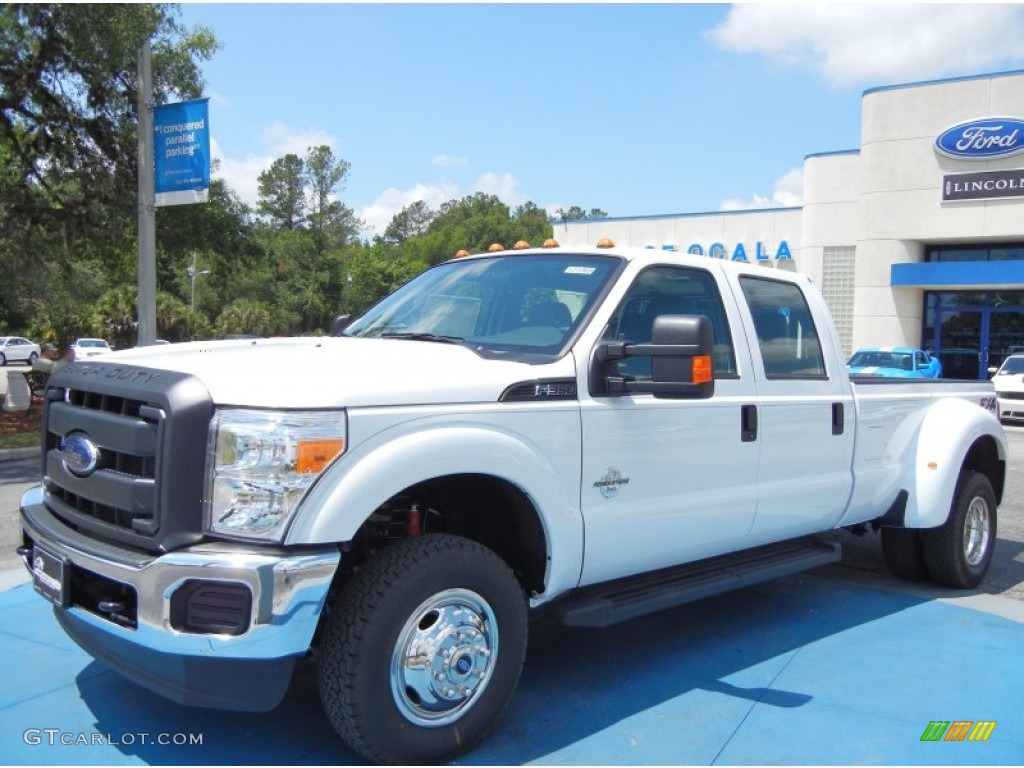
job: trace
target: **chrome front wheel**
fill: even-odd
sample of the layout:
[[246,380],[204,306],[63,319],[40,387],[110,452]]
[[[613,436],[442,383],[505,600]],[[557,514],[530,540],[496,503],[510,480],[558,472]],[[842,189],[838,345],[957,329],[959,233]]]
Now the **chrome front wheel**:
[[373,762],[405,764],[447,761],[477,745],[499,720],[512,699],[523,666],[527,636],[526,597],[511,568],[492,551],[477,542],[447,534],[430,534],[402,540],[375,553],[341,588],[325,616],[318,656],[319,688],[324,711],[339,735],[356,751]]
[[391,687],[396,705],[404,717],[414,724],[429,727],[441,726],[456,721],[478,700],[490,681],[499,649],[499,630],[494,612],[486,600],[476,593],[466,589],[450,589],[437,594],[422,603],[412,614],[400,632],[392,655],[391,670]]

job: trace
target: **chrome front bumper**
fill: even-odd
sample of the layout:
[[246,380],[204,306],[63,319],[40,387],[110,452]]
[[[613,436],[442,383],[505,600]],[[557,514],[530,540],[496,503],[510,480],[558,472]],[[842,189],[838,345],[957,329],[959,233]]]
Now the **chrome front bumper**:
[[[59,622],[83,648],[141,684],[180,702],[234,709],[269,709],[273,694],[256,703],[249,688],[232,693],[228,678],[251,677],[260,665],[273,670],[279,684],[269,686],[283,697],[295,660],[308,651],[341,555],[337,548],[270,552],[228,544],[205,544],[158,556],[148,556],[87,538],[62,523],[45,507],[41,487],[28,490],[21,499],[21,521],[27,545],[38,545],[66,561],[70,568],[90,579],[92,574],[134,590],[136,596],[135,627],[123,626],[76,602],[73,588],[66,607],[55,607]],[[176,591],[193,581],[246,585],[252,595],[251,614],[245,631],[236,635],[185,632],[172,627],[171,604]],[[26,566],[32,571],[31,554],[25,553]]]

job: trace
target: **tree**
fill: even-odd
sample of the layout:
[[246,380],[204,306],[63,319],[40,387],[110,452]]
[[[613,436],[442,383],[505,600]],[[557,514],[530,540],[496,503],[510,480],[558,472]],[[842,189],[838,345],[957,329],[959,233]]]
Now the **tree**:
[[608,214],[604,211],[597,208],[593,208],[588,212],[584,211],[581,207],[573,205],[567,210],[560,208],[557,211],[557,218],[562,221],[591,220],[608,218]]
[[161,291],[156,295],[156,314],[157,336],[168,341],[183,341],[190,340],[195,337],[202,338],[206,335],[208,323],[204,317],[193,317],[189,307],[183,301],[172,295]]
[[479,192],[473,195],[443,203],[439,212],[431,221],[424,235],[408,239],[401,246],[403,253],[418,251],[419,258],[433,264],[451,258],[460,248],[475,252],[486,251],[491,244],[498,242],[509,248],[518,240],[526,240],[538,246],[553,233],[545,214],[532,201],[517,207],[517,215],[513,216],[508,206],[495,196]]
[[207,28],[186,29],[178,23],[178,8],[172,5],[8,4],[0,6],[0,271],[5,277],[0,288],[0,316],[21,328],[35,328],[46,337],[62,340],[90,331],[89,310],[105,291],[135,281],[137,159],[136,73],[138,52],[144,39],[152,39],[152,71],[155,102],[197,97],[203,92],[199,62],[212,56],[219,44]]
[[429,208],[425,202],[420,200],[405,207],[397,214],[393,218],[383,233],[383,240],[392,244],[400,244],[412,237],[423,235],[428,229],[431,222],[437,214]]
[[250,334],[265,335],[272,332],[271,313],[268,307],[263,303],[249,299],[238,299],[225,307],[217,319],[217,329],[221,335],[236,334]]
[[258,180],[259,201],[257,210],[261,214],[267,216],[272,226],[289,230],[301,228],[306,219],[306,206],[304,194],[304,163],[296,154],[288,154],[283,157],[274,160],[270,167],[259,175]]
[[95,305],[92,320],[93,333],[108,340],[115,349],[135,346],[137,332],[135,291],[126,287],[108,289]]
[[203,85],[197,61],[210,58],[219,46],[212,32],[202,26],[190,31],[178,24],[176,6],[161,4],[118,5],[70,4],[7,4],[0,8],[0,144],[8,150],[8,160],[20,173],[21,186],[35,189],[20,212],[55,219],[71,233],[102,222],[97,206],[112,205],[133,210],[136,143],[135,124],[137,54],[143,41],[152,37],[154,99],[161,104],[171,97],[198,98]]
[[353,211],[336,199],[350,170],[350,162],[335,157],[329,146],[321,145],[309,149],[306,157],[304,177],[308,193],[308,218],[311,228],[322,241],[319,248],[321,252],[331,245],[344,245],[355,237],[361,224],[355,217]]
[[[354,315],[358,315],[429,266],[427,262],[408,257],[396,248],[379,240],[371,246],[358,248],[344,266],[345,280],[341,310]],[[419,238],[414,238],[407,242],[411,243]]]

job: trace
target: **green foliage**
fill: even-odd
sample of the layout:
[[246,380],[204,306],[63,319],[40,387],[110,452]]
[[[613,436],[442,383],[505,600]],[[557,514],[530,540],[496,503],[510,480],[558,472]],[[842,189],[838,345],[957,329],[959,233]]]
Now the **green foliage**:
[[404,252],[379,240],[376,244],[355,250],[345,265],[345,281],[341,305],[341,310],[354,316],[362,313],[373,304],[396,289],[429,266],[428,262],[417,258],[414,251]]
[[337,247],[354,241],[361,223],[356,219],[352,210],[334,198],[343,188],[343,183],[350,171],[350,162],[335,157],[331,149],[325,145],[309,148],[305,163],[305,176],[309,214],[308,219],[310,227],[316,235],[318,248],[321,252],[332,246]]
[[109,329],[115,344],[128,342],[134,333],[115,311],[136,282],[136,143],[137,61],[142,41],[151,37],[154,98],[158,103],[201,95],[203,83],[198,62],[211,57],[219,46],[212,32],[205,28],[185,29],[178,23],[178,7],[165,4],[9,4],[0,6],[0,272],[6,277],[0,290],[0,313],[14,328],[29,329],[34,337],[66,344],[77,336]]
[[578,206],[571,206],[568,210],[559,208],[557,212],[557,219],[562,221],[591,220],[608,218],[608,214],[604,211],[597,208],[593,208],[588,212]]
[[424,201],[416,201],[395,215],[383,233],[383,240],[390,244],[402,244],[411,238],[425,234],[436,213],[429,208]]
[[268,169],[259,175],[258,180],[260,200],[258,206],[258,212],[268,218],[273,227],[289,230],[296,229],[305,224],[306,206],[304,195],[303,161],[296,154],[289,154],[275,160]]
[[[208,323],[202,315],[194,317],[188,305],[177,297],[165,292],[158,292],[156,299],[156,311],[157,337],[172,342],[190,340],[195,337],[203,338],[209,334],[210,329]],[[200,328],[194,328],[198,321]]]
[[[181,26],[177,6],[166,4],[9,4],[0,6],[0,275],[0,328],[64,346],[80,336],[99,334],[121,349],[136,344],[137,247],[136,74],[140,44],[151,38],[154,96],[157,103],[200,97],[203,86],[200,65],[220,48],[212,30]],[[221,180],[212,180],[209,203],[161,208],[157,216],[157,334],[170,342],[244,332],[263,335],[325,332],[336,313],[358,314],[424,269],[453,257],[458,250],[484,251],[495,241],[510,247],[521,239],[538,246],[553,232],[548,214],[531,201],[512,209],[495,196],[479,193],[447,202],[434,212],[422,200],[405,207],[372,243],[358,240],[364,225],[341,199],[351,164],[324,145],[276,159],[259,177],[259,201],[254,212]],[[562,217],[597,218],[606,213],[573,207]]]
[[95,304],[91,325],[91,335],[105,338],[116,349],[133,346],[135,342],[136,322],[137,313],[134,290],[124,287],[115,287],[105,292]]
[[218,317],[216,323],[217,334],[222,337],[229,334],[243,334],[270,335],[274,330],[272,319],[272,313],[269,307],[262,302],[250,299],[238,299],[225,307]]
[[[438,213],[431,218],[423,234],[409,237],[398,244],[404,259],[411,262],[422,262],[432,265],[451,258],[458,251],[463,249],[473,252],[482,252],[495,242],[510,247],[521,239],[538,246],[551,235],[552,229],[546,213],[532,202],[519,206],[514,213],[497,196],[479,193],[442,204]],[[401,217],[393,230],[390,224],[387,232],[398,233],[406,226],[408,207],[395,218]]]

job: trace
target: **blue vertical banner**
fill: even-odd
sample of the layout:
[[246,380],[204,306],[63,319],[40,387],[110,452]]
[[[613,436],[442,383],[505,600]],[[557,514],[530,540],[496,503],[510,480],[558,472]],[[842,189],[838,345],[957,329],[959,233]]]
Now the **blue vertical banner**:
[[156,106],[154,110],[155,200],[156,206],[164,206],[208,202],[210,177],[210,141],[208,107],[208,98]]

